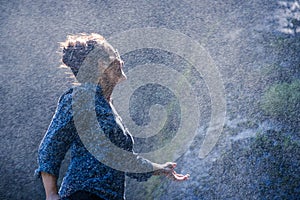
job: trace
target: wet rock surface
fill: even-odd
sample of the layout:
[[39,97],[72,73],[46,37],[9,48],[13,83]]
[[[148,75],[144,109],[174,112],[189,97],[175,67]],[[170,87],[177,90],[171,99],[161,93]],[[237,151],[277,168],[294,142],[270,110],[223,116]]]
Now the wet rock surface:
[[[127,180],[127,199],[297,199],[300,195],[300,157],[300,135],[299,118],[290,123],[289,118],[269,116],[261,108],[262,95],[274,84],[289,83],[300,78],[300,71],[299,1],[263,1],[253,0],[245,2],[233,1],[220,2],[216,1],[185,1],[154,1],[148,2],[130,1],[126,2],[116,1],[38,1],[34,2],[22,1],[9,1],[1,3],[1,70],[1,142],[0,153],[1,166],[0,199],[41,199],[45,197],[41,181],[32,176],[36,167],[37,149],[54,113],[58,97],[72,85],[73,80],[69,69],[59,68],[58,42],[63,41],[68,33],[97,32],[108,38],[116,33],[136,28],[152,27],[172,29],[187,35],[202,45],[209,53],[220,72],[224,85],[226,97],[226,120],[222,134],[214,148],[206,158],[200,159],[198,155],[208,125],[206,120],[199,128],[198,133],[188,151],[177,160],[179,172],[192,174],[190,180],[183,183],[175,183],[164,178],[154,177],[146,183],[138,183],[133,180]],[[167,55],[163,57],[144,56],[154,63],[164,62],[175,66],[186,65],[180,58],[174,58],[172,62],[164,60]],[[197,96],[206,100],[210,95]],[[209,111],[202,115],[209,118]],[[139,59],[131,59],[141,62],[142,53]],[[194,90],[200,93],[201,87]],[[62,170],[62,174],[66,167],[67,161]],[[130,55],[125,58],[130,60]]]

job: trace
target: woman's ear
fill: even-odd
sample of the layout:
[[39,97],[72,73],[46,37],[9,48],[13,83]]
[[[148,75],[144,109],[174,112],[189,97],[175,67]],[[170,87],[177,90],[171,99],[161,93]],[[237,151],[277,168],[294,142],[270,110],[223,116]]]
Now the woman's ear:
[[87,56],[85,60],[84,60],[76,77],[79,82],[83,83],[87,82],[94,83],[98,83],[99,78],[101,73],[102,73],[101,70],[98,65],[98,60],[91,58],[93,57]]
[[104,63],[102,59],[98,59],[98,67],[100,74],[103,74],[107,67],[107,63],[105,61]]

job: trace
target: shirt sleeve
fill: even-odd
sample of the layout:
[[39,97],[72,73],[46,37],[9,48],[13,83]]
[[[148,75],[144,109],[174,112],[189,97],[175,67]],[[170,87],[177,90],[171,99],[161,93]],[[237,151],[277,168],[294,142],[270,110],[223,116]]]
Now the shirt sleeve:
[[148,171],[150,172],[139,173],[127,172],[126,175],[131,178],[135,179],[139,182],[147,181],[153,174],[153,167],[152,162],[142,157],[138,156],[135,158],[138,160],[135,160],[146,168],[150,169]]
[[38,169],[35,170],[35,176],[40,177],[40,172],[45,172],[53,175],[57,177],[59,176],[59,172],[61,163],[64,158],[66,153],[70,146],[74,137],[72,121],[71,105],[72,101],[71,94],[72,96],[72,90],[62,95],[59,100],[56,111],[53,117],[49,127],[39,147],[38,154]]
[[[153,175],[153,167],[152,162],[140,156],[136,153],[134,151],[134,140],[132,136],[128,130],[121,121],[123,120],[119,120],[119,121],[118,125],[122,127],[123,128],[111,129],[110,128],[106,129],[107,133],[106,134],[112,143],[116,144],[118,147],[131,153],[126,155],[120,155],[125,152],[118,152],[119,156],[123,158],[120,164],[123,165],[125,160],[130,162],[130,166],[127,166],[130,168],[130,172],[126,172],[126,175],[131,178],[135,179],[139,182],[146,181]],[[101,120],[99,120],[99,124],[104,128],[102,124],[103,122],[108,121],[109,115],[105,115],[101,117],[105,117]],[[109,123],[106,123],[105,126],[108,127],[113,126]],[[120,116],[116,117],[120,119]],[[124,171],[126,170],[125,168]]]
[[[153,167],[152,162],[146,159],[134,152],[133,143],[134,145],[134,140],[131,134],[129,132],[128,134],[128,138],[132,141],[132,145],[130,148],[130,150],[132,153],[136,158],[135,162],[137,163],[135,166],[143,168],[145,172],[140,173],[128,172],[125,174],[129,177],[135,179],[139,182],[143,182],[148,180],[153,174]],[[140,170],[135,170],[138,171]]]
[[[98,155],[97,159],[101,162],[109,166],[118,170],[124,171],[130,178],[134,178],[138,181],[146,181],[152,176],[153,172],[153,167],[152,162],[140,156],[134,152],[133,147],[134,142],[133,138],[127,129],[122,122],[121,118],[115,112],[115,115],[111,107],[101,94],[96,96],[95,103],[87,101],[93,98],[93,94],[88,94],[88,91],[81,93],[82,97],[77,97],[82,99],[80,105],[90,105],[95,106],[95,108],[90,108],[85,110],[85,114],[81,113],[82,109],[74,115],[79,115],[75,118],[85,121],[83,124],[91,123],[94,120],[89,117],[93,115],[87,112],[96,112],[97,123],[95,120],[98,125],[101,131],[97,131],[97,128],[92,128],[97,133],[91,133],[85,137],[89,138],[93,138],[96,140],[96,144],[91,145],[91,149],[88,146],[90,142],[84,142],[87,148],[93,155]],[[83,134],[81,138],[84,141]],[[89,133],[86,130],[85,133]],[[93,126],[92,124],[89,126]],[[98,135],[99,137],[95,136]]]

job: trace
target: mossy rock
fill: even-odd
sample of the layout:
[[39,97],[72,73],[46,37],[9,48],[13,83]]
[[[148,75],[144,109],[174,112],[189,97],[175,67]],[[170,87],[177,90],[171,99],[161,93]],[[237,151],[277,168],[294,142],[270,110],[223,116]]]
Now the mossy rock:
[[276,84],[272,86],[267,90],[263,96],[261,104],[261,106],[265,113],[273,117],[282,119],[293,122],[299,122],[300,118],[300,80],[295,80],[291,83],[286,83]]

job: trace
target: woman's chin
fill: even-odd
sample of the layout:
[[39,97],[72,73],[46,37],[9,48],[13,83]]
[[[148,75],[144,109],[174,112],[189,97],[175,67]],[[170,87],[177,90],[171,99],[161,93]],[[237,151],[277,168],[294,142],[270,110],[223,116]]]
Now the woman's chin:
[[127,76],[126,75],[122,76],[118,81],[118,84],[126,80],[127,80]]

